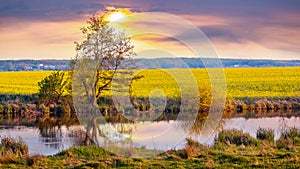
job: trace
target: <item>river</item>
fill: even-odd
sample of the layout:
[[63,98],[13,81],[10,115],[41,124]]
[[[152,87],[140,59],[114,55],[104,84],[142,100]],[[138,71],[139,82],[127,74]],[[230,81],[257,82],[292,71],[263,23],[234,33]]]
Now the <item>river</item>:
[[[11,137],[17,139],[22,139],[28,146],[30,155],[38,154],[45,155],[53,155],[72,146],[78,146],[80,141],[78,137],[73,131],[77,131],[84,130],[84,127],[80,125],[64,126],[54,127],[45,129],[37,127],[17,126],[0,126],[0,134],[1,138],[6,137]],[[222,119],[220,130],[221,128],[226,130],[233,129],[241,130],[250,134],[251,136],[256,137],[256,132],[259,127],[274,130],[275,140],[279,138],[282,130],[294,127],[300,129],[300,117],[293,116],[291,117],[274,117],[252,118],[244,118],[242,117],[226,119]],[[129,124],[132,126],[132,133],[131,138],[147,138],[156,136],[158,132],[167,143],[171,138],[169,136],[165,137],[164,136],[168,131],[167,129],[172,125],[178,125],[179,121],[161,121],[157,122],[142,122],[138,124]],[[185,143],[184,139],[182,137],[182,141],[175,145],[161,144],[163,145],[156,145],[150,142],[143,142],[143,146],[146,148],[166,149],[173,148],[182,148]],[[213,134],[205,140],[201,140],[197,133],[188,136],[205,144],[212,145],[216,136],[217,132]],[[100,129],[106,128],[108,126],[117,126],[118,124],[112,125],[108,123],[99,125]],[[183,132],[179,127],[177,132]]]

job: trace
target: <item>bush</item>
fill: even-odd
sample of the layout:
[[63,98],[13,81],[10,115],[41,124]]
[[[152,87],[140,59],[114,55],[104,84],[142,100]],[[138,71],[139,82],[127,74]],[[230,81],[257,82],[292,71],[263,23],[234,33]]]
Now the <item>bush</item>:
[[207,85],[205,86],[203,86],[199,89],[200,99],[199,111],[202,112],[209,112],[209,107],[210,109],[212,99],[211,90],[211,86]]
[[264,140],[269,141],[267,142],[273,143],[274,141],[274,130],[268,129],[259,128],[257,131],[256,135],[257,139]]
[[61,71],[57,71],[55,72],[54,72],[50,75],[46,77],[39,82],[38,83],[39,90],[38,94],[39,100],[40,102],[44,102],[53,101],[57,103],[58,102],[61,100],[62,96],[69,93],[68,89],[70,88],[70,79],[65,77],[65,73]]
[[289,150],[293,149],[294,145],[298,143],[296,142],[299,142],[300,133],[299,133],[297,128],[291,128],[290,130],[282,132],[280,137],[276,142],[276,147],[280,149],[280,148],[284,148],[288,150]]
[[71,112],[71,110],[70,106],[66,105],[58,105],[56,108],[55,112],[59,115],[68,114],[72,113]]
[[4,138],[1,140],[0,151],[0,156],[3,157],[14,155],[15,156],[27,156],[28,154],[28,148],[26,144],[21,140],[16,141],[10,138]]
[[242,133],[244,132],[234,129],[232,130],[223,130],[223,131],[219,133],[218,137],[215,141],[216,143],[220,142],[226,144],[234,144],[239,146],[240,145],[250,146],[251,145],[258,145],[258,140],[252,137],[247,133]]
[[276,146],[279,150],[280,149],[284,148],[288,150],[292,150],[293,148],[293,143],[291,139],[287,138],[285,138],[281,136],[276,142]]
[[2,104],[0,104],[0,113],[3,113],[4,112],[4,108]]
[[292,139],[295,144],[294,140],[298,137],[300,136],[300,133],[299,133],[297,128],[291,128],[288,132],[287,131],[285,135],[289,138]]
[[180,157],[185,159],[191,157],[198,155],[199,153],[203,148],[203,147],[199,142],[195,141],[190,138],[186,138],[186,146],[182,151],[182,152],[177,153]]

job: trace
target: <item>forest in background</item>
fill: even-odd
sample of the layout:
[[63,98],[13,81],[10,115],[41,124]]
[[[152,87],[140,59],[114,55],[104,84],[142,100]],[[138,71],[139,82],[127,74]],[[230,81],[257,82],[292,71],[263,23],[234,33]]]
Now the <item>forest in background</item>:
[[[0,60],[0,71],[24,71],[45,70],[70,70],[70,60]],[[141,64],[146,68],[187,68],[185,67],[194,68],[204,68],[205,66],[200,58],[178,58],[174,60],[174,58],[156,58],[154,59],[138,59]],[[300,66],[300,60],[270,60],[238,59],[220,59],[224,67],[224,68],[239,67],[277,67],[296,66]],[[215,59],[211,58],[210,60],[214,61]]]

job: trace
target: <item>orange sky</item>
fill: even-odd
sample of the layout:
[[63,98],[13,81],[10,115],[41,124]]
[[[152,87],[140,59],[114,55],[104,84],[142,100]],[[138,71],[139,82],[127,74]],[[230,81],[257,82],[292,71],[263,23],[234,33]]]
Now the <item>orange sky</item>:
[[[275,4],[258,4],[261,2],[250,4],[232,4],[237,8],[233,12],[230,5],[205,4],[195,1],[187,1],[187,6],[182,7],[182,2],[175,0],[173,5],[161,6],[159,1],[140,3],[133,1],[127,1],[123,3],[119,1],[110,4],[105,2],[88,1],[84,4],[78,5],[77,1],[63,4],[55,1],[36,4],[34,0],[28,0],[28,3],[20,5],[17,0],[11,0],[13,1],[1,3],[0,8],[5,10],[0,11],[0,59],[69,59],[75,55],[75,46],[73,42],[82,40],[82,35],[80,29],[86,21],[88,17],[112,5],[116,7],[125,7],[133,12],[167,12],[186,19],[205,33],[214,46],[220,57],[225,58],[271,59],[300,59],[299,55],[300,49],[300,25],[299,8],[294,7],[300,4],[292,4],[289,0],[285,3],[282,1],[274,1]],[[175,53],[183,57],[191,57],[191,52],[182,52],[185,47],[170,38],[162,37],[148,38],[150,37],[139,37],[139,41],[136,40],[137,48],[146,45],[167,46]],[[166,29],[164,26],[156,25],[160,29]],[[192,35],[186,39],[194,40]],[[73,2],[74,9],[69,9]],[[169,31],[176,31],[176,26]]]

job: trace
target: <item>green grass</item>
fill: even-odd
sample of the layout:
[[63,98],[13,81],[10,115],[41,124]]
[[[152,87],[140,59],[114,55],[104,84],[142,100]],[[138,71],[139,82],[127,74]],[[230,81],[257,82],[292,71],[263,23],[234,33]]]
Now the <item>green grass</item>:
[[[227,68],[223,70],[226,76],[227,94],[227,98],[257,97],[288,97],[286,96],[296,97],[300,97],[300,67],[278,67],[274,68]],[[150,69],[139,72],[138,75],[142,75],[145,77],[132,83],[133,95],[142,97],[149,96],[152,90],[157,89],[164,91],[165,95],[169,97],[180,97],[180,92],[178,84],[178,80],[175,79],[170,75],[174,73],[180,77],[179,81],[184,81],[186,86],[189,86],[190,79],[185,76],[185,72],[180,69],[176,69],[160,70]],[[0,94],[32,94],[38,92],[37,82],[41,80],[52,72],[46,71],[39,71],[37,72],[0,72]],[[199,86],[201,86],[209,84],[209,80],[207,72],[205,69],[191,69],[192,72]]]
[[[170,150],[157,156],[148,158],[128,158],[115,155],[108,152],[100,147],[95,146],[85,147],[72,147],[54,156],[27,156],[20,158],[8,158],[6,157],[0,161],[1,168],[141,168],[145,169],[150,168],[299,168],[300,166],[300,149],[299,140],[294,142],[290,142],[284,147],[280,147],[274,143],[270,143],[247,136],[247,139],[255,140],[258,144],[239,145],[239,141],[235,143],[235,140],[223,142],[222,138],[219,137],[214,146],[210,147],[201,144],[190,139],[187,139],[186,147],[180,150]],[[295,133],[294,128],[285,134],[288,137],[282,137],[283,140],[288,140],[292,137],[299,139],[300,137],[300,133]],[[233,131],[224,131],[224,133],[229,133],[235,137],[241,139],[245,139],[245,133]]]

